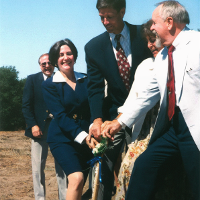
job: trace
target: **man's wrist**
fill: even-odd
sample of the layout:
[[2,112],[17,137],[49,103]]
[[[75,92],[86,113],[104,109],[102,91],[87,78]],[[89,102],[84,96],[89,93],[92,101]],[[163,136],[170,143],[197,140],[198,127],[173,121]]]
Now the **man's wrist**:
[[116,119],[122,127],[123,130],[126,126],[120,119],[120,116],[119,118],[116,118]]
[[94,119],[93,123],[103,123],[103,122],[102,118],[98,118]]

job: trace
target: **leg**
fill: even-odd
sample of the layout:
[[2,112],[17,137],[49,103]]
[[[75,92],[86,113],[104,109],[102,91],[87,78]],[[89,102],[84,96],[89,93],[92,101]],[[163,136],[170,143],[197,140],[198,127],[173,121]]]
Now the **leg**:
[[[79,186],[83,186],[88,174],[89,170],[89,166],[86,162],[91,159],[92,154],[90,149],[88,148],[86,144],[81,145],[77,143],[73,142],[68,142],[64,143],[60,142],[56,143],[57,142],[53,143],[49,143],[50,151],[51,149],[52,154],[60,166],[62,168],[68,179],[68,183],[67,196],[68,199],[76,197],[78,200],[79,198],[79,194],[83,195],[82,194],[82,190],[84,188]],[[72,177],[71,179],[69,178]],[[72,193],[75,192],[74,194]]]
[[92,195],[92,190],[94,178],[94,172],[92,171],[94,171],[92,167],[89,172],[89,186],[87,191],[82,195],[82,199],[91,199]]
[[33,183],[34,187],[34,191],[35,199],[38,200],[44,200],[45,198],[45,175],[44,171],[47,157],[48,153],[48,145],[45,140],[32,140],[31,150],[32,168]]
[[56,160],[54,158],[55,164],[56,174],[58,186],[59,200],[64,200],[66,199],[67,185],[67,178],[64,172]]
[[66,200],[81,200],[82,191],[84,183],[84,176],[82,172],[75,172],[73,173],[68,175],[68,188],[66,198]]
[[115,139],[114,140],[111,144],[111,149],[107,150],[103,157],[102,162],[102,183],[99,184],[98,196],[98,200],[109,200],[111,199],[114,181],[114,167],[124,141],[125,136],[124,134],[124,130],[123,130],[119,132],[119,133],[115,135]]
[[189,131],[181,112],[179,112],[176,123],[176,128],[177,136],[179,139],[179,143],[178,143],[182,158],[186,173],[191,187],[191,191],[192,193],[190,199],[199,200],[200,198],[200,153]]
[[148,200],[153,199],[154,194],[156,187],[158,175],[159,175],[161,167],[164,166],[167,161],[174,155],[179,153],[179,150],[177,146],[177,138],[174,131],[173,127],[170,127],[169,131],[166,133],[147,148],[148,149],[138,157],[135,163],[132,174],[130,180],[128,190],[126,196],[126,200],[136,199],[139,200]]

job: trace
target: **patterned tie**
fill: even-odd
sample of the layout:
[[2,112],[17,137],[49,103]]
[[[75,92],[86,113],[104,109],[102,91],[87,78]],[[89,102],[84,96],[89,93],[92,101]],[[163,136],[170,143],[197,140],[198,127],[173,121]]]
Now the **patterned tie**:
[[174,71],[173,62],[172,53],[175,47],[172,44],[168,49],[168,79],[167,85],[168,91],[168,114],[169,120],[171,120],[175,112],[175,84]]
[[122,79],[124,83],[127,90],[128,91],[130,91],[130,80],[129,82],[130,76],[130,66],[124,51],[120,43],[120,40],[121,34],[119,34],[115,36],[115,40],[117,43],[117,48],[116,46],[117,54],[116,55],[117,59],[117,63],[119,68],[119,72]]

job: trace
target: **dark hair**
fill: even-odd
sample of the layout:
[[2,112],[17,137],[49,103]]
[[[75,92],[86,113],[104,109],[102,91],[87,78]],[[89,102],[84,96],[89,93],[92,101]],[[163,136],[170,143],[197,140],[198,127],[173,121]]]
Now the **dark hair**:
[[70,39],[66,38],[67,39],[61,40],[57,42],[50,48],[49,53],[49,59],[52,65],[57,67],[57,62],[59,57],[60,49],[61,46],[66,45],[70,48],[74,57],[74,60],[75,62],[78,56],[78,52],[77,49]]
[[184,6],[181,5],[178,1],[171,0],[167,1],[164,1],[157,4],[156,4],[157,6],[161,5],[160,14],[160,15],[164,22],[167,18],[168,17],[172,17],[173,19],[176,23],[180,23],[189,24],[190,22],[189,15],[187,11]]
[[123,8],[126,8],[126,1],[124,0],[97,0],[96,8],[99,10],[99,9],[107,7],[110,7],[114,9],[118,12]]
[[152,27],[153,21],[152,19],[148,20],[146,23],[142,24],[141,31],[142,37],[144,37],[146,39],[147,35],[149,37],[156,37],[156,34],[150,30],[151,25]]
[[39,65],[40,65],[40,61],[41,57],[50,55],[47,53],[45,53],[41,55],[38,60]]

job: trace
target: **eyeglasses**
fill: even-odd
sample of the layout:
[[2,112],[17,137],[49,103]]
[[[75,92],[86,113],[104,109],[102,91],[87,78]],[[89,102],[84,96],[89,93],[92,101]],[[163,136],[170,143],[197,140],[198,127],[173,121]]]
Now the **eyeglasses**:
[[51,62],[44,62],[40,64],[42,67],[46,67],[47,63],[49,65],[51,65]]

